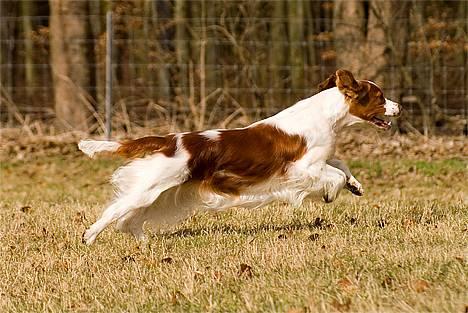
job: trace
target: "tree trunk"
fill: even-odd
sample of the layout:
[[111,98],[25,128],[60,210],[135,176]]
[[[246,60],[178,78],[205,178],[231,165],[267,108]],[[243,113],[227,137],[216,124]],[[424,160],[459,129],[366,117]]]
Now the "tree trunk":
[[33,4],[29,1],[22,1],[21,5],[23,25],[24,47],[25,49],[24,53],[25,73],[25,86],[27,87],[26,94],[29,100],[33,94],[33,89],[31,88],[34,84],[34,67],[33,53],[32,30],[32,24],[31,17],[33,14]]
[[[92,59],[89,59],[96,65],[93,67],[91,67],[91,73],[94,77],[95,85],[95,98],[98,105],[96,109],[100,112],[104,112],[105,92],[105,47],[99,45],[99,42],[95,44],[102,49],[96,49],[96,53],[93,54]],[[97,40],[104,38],[105,30],[104,18],[90,18],[90,32],[93,38]],[[107,1],[89,1],[89,13],[94,16],[105,15]]]
[[306,32],[305,30],[305,41],[307,46],[305,47],[307,54],[307,67],[308,69],[306,73],[306,88],[317,85],[320,81],[320,72],[316,66],[316,49],[314,36],[315,32],[315,28],[314,25],[315,19],[313,7],[313,3],[306,1],[304,4]]
[[284,67],[286,62],[285,43],[287,40],[285,23],[284,19],[285,3],[284,1],[273,1],[273,20],[271,24],[270,41],[271,39],[271,49],[269,49],[269,63],[273,68],[270,76],[272,80],[271,83],[273,88],[284,89],[285,72]]
[[[157,37],[153,39],[155,44],[156,50],[155,58],[152,62],[160,64],[160,67],[155,69],[157,73],[157,81],[158,86],[157,91],[157,98],[165,101],[169,101],[171,95],[170,74],[169,70],[166,64],[170,63],[170,58],[168,57],[170,49],[169,41],[170,39],[170,34],[168,30],[163,27],[158,28],[160,24],[164,26],[164,20],[171,18],[170,4],[166,1],[152,1],[152,9],[153,21],[152,28],[156,31]],[[163,41],[160,45],[159,41]]]
[[[207,32],[206,45],[206,87],[208,93],[216,89],[218,82],[218,77],[221,77],[218,72],[219,72],[219,68],[217,65],[217,48],[216,43],[211,39],[214,39],[210,36],[211,32]],[[204,27],[207,28],[217,23],[214,19],[217,16],[216,11],[216,1],[209,1],[205,4],[206,10],[206,17],[209,22],[205,22]]]
[[119,65],[115,67],[115,75],[113,80],[114,82],[116,97],[122,98],[130,96],[132,93],[132,88],[127,88],[133,86],[134,82],[133,68],[130,63],[131,54],[134,47],[130,47],[129,44],[131,41],[129,37],[131,31],[129,25],[129,21],[131,18],[127,14],[135,9],[135,2],[128,0],[108,1],[112,7],[113,17],[112,19],[113,23],[113,58],[115,63]]
[[288,2],[289,45],[289,54],[291,70],[291,86],[293,90],[297,90],[303,88],[304,70],[304,58],[302,44],[304,37],[304,19],[303,0],[292,0]]
[[[363,46],[365,42],[365,26],[364,5],[361,0],[336,0],[334,10],[334,25],[335,47],[337,56],[336,61],[338,68],[344,68],[349,70],[354,73],[357,77],[361,77],[362,61],[362,55],[364,48]],[[366,62],[364,66],[368,66],[368,62]]]
[[371,1],[369,8],[369,16],[367,36],[367,48],[364,57],[365,60],[372,60],[372,66],[368,67],[363,71],[367,78],[381,84],[386,90],[388,96],[399,97],[403,82],[404,77],[403,72],[403,68],[405,61],[409,31],[408,21],[409,17],[410,3],[393,0],[383,2],[377,1]]
[[389,53],[388,46],[390,38],[387,37],[390,16],[392,12],[392,5],[391,1],[379,2],[381,1],[371,1],[369,4],[369,16],[367,24],[367,38],[365,48],[364,59],[368,60],[372,60],[372,62],[366,66],[362,66],[361,73],[367,79],[372,80],[379,84],[383,84],[384,80],[385,72],[387,69]]
[[88,119],[91,115],[87,89],[90,85],[90,76],[87,47],[82,43],[84,39],[88,38],[86,14],[88,7],[88,3],[84,1],[50,0],[50,59],[53,75],[55,108],[56,116],[60,127],[67,129],[74,129],[86,131],[88,128]]
[[[0,37],[3,41],[0,42],[0,64],[14,64],[16,51],[14,38],[15,39],[17,30],[16,21],[12,19],[4,18],[3,17],[17,16],[18,12],[19,12],[18,3],[14,2],[10,2],[0,1]],[[12,99],[14,91],[14,68],[11,66],[1,66],[0,69],[0,93],[0,110],[3,111],[3,107],[9,108],[7,103],[3,99],[5,96]],[[7,119],[7,123],[10,125],[14,123],[14,115],[12,110],[8,110]],[[6,92],[6,96],[2,94]]]
[[176,58],[179,69],[177,85],[176,92],[185,96],[188,96],[188,67],[189,59],[187,37],[187,32],[185,23],[186,13],[187,9],[185,0],[175,0],[175,8],[174,17],[176,25],[175,42]]

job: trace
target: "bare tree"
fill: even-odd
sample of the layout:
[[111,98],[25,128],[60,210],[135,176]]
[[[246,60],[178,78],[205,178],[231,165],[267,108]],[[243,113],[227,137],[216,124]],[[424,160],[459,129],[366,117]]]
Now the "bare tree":
[[53,75],[55,108],[56,116],[60,126],[64,128],[71,129],[88,130],[89,118],[91,115],[90,106],[87,89],[90,84],[90,73],[87,47],[84,43],[88,37],[87,17],[88,5],[87,1],[50,0],[50,59]]
[[152,10],[152,29],[155,30],[155,35],[150,37],[153,45],[155,46],[155,53],[149,58],[155,60],[151,62],[161,65],[155,69],[157,73],[158,90],[157,95],[158,98],[164,101],[168,101],[171,93],[170,88],[170,74],[167,66],[165,65],[170,62],[170,46],[169,44],[170,36],[165,23],[170,19],[171,15],[170,5],[168,1],[152,1],[151,12]]
[[284,81],[285,77],[283,67],[285,66],[286,60],[285,42],[287,42],[286,28],[285,15],[285,3],[282,1],[272,1],[273,9],[270,35],[271,47],[269,51],[269,63],[273,66],[273,70],[271,72],[271,77],[273,86],[277,88],[284,88]]
[[186,12],[187,14],[186,1],[184,0],[176,0],[175,2],[174,21],[176,25],[175,36],[175,46],[177,63],[179,67],[179,77],[177,85],[182,94],[187,95],[188,83],[188,68],[189,56],[187,40],[188,36],[186,26]]
[[364,51],[366,25],[365,24],[365,11],[364,2],[360,0],[336,0],[334,10],[334,27],[335,45],[337,53],[337,60],[336,58],[337,67],[346,68],[354,73],[359,77],[362,69],[362,54]]
[[[15,44],[16,26],[15,21],[4,17],[6,17],[17,14],[18,10],[18,4],[15,2],[0,1],[0,37],[2,40],[0,44],[0,64],[8,64],[15,63],[14,54],[15,56]],[[0,110],[2,110],[4,105],[8,102],[4,101],[2,93],[6,92],[8,97],[11,97],[13,92],[13,87],[15,83],[14,74],[14,68],[11,66],[6,67],[2,66],[0,68]],[[13,123],[14,118],[12,113],[9,109],[7,119],[8,123]]]
[[[29,1],[21,1],[21,7],[23,18],[23,29],[25,49],[24,53],[25,73],[25,82],[26,86],[30,87],[34,85],[34,80],[33,53],[32,30],[32,19],[31,19],[33,12],[33,3]],[[33,94],[31,88],[27,88],[26,93],[29,99]]]
[[289,54],[291,69],[291,84],[293,89],[298,89],[303,88],[304,70],[304,57],[302,43],[304,40],[304,17],[303,0],[292,0],[288,2],[288,25],[290,45]]
[[408,38],[408,25],[402,22],[408,21],[408,14],[409,10],[408,3],[394,0],[382,1],[337,0],[335,8],[334,21],[337,55],[337,67],[346,67],[358,75],[384,84],[393,81],[388,77],[396,75],[401,78],[394,70],[396,66],[403,66],[406,50],[405,44]]

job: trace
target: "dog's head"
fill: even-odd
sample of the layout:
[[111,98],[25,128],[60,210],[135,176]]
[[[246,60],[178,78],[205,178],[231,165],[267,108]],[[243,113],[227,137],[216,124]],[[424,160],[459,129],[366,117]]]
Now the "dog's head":
[[375,83],[364,80],[356,80],[351,72],[341,69],[334,73],[319,85],[319,91],[335,87],[345,96],[345,100],[349,107],[349,113],[359,119],[370,123],[379,128],[385,129],[389,129],[391,125],[390,121],[384,119],[385,116],[390,117],[399,116],[402,108],[399,104],[385,98],[381,89]]

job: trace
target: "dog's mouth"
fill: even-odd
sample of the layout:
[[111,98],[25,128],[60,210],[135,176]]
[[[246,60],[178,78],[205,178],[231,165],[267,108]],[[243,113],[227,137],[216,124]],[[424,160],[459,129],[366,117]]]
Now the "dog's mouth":
[[373,116],[368,122],[372,124],[381,129],[387,130],[391,128],[391,121],[389,121],[385,120],[383,116]]

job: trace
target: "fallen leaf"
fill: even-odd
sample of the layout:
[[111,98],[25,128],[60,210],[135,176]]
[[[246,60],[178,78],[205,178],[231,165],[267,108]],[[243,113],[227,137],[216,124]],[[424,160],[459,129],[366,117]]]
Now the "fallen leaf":
[[318,233],[313,233],[315,234],[311,234],[308,238],[309,240],[314,241],[318,240],[320,236]]
[[184,297],[182,293],[180,291],[176,291],[171,294],[171,303],[174,305],[178,304],[180,299]]
[[334,308],[341,312],[345,311],[349,311],[351,307],[351,300],[350,298],[346,298],[343,302],[341,302],[335,299],[331,304]]
[[381,228],[383,228],[388,224],[387,221],[383,220],[385,219],[381,219],[377,222],[377,226]]
[[74,220],[76,223],[85,224],[83,223],[87,220],[84,212],[77,212],[75,216]]
[[252,278],[253,274],[252,271],[252,267],[244,263],[242,263],[241,265],[240,263],[240,268],[238,272],[238,276],[241,277]]
[[217,281],[221,280],[222,276],[223,276],[221,271],[214,271],[213,273],[213,277],[217,280],[219,280]]
[[170,257],[166,257],[162,259],[161,258],[161,263],[166,263],[171,264],[173,261],[174,260]]
[[280,234],[279,236],[278,234],[278,239],[282,240],[287,239],[287,236],[284,234]]
[[350,224],[352,225],[356,225],[357,223],[357,218],[351,217],[350,220]]
[[128,255],[121,258],[121,260],[125,262],[135,262],[135,258],[132,255]]
[[354,288],[355,286],[351,280],[347,278],[341,278],[337,283],[338,287],[343,290],[348,290]]
[[410,219],[404,219],[402,222],[402,223],[405,228],[409,228],[414,226],[414,222]]
[[31,206],[22,206],[20,209],[21,212],[26,213],[30,213],[30,212],[32,208]]
[[394,279],[391,277],[387,276],[387,277],[383,279],[382,284],[381,282],[382,287],[386,288],[390,288],[392,287],[394,283]]
[[204,275],[203,274],[201,271],[194,271],[194,278],[195,280],[199,280],[203,278]]
[[313,227],[318,228],[322,228],[325,221],[326,220],[324,220],[319,217],[318,217],[314,220]]
[[430,286],[430,283],[425,280],[419,279],[416,280],[412,282],[412,286],[415,291],[419,293],[426,291]]
[[465,264],[465,259],[463,257],[457,256],[456,255],[455,260],[456,260],[463,265]]

